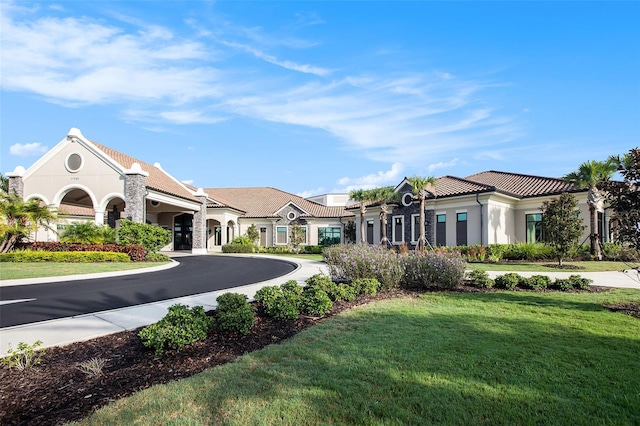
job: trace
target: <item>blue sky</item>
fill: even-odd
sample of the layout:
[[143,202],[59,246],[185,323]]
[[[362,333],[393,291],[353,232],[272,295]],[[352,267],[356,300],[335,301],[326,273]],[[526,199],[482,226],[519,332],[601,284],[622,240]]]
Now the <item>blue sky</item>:
[[488,169],[558,177],[575,170],[581,162],[624,153],[640,144],[640,2],[454,2],[338,2],[86,1],[28,2],[1,2],[1,172],[7,173],[19,165],[28,167],[76,126],[88,138],[152,164],[158,162],[175,177],[199,187],[271,186],[305,196],[399,183],[405,176],[465,176]]

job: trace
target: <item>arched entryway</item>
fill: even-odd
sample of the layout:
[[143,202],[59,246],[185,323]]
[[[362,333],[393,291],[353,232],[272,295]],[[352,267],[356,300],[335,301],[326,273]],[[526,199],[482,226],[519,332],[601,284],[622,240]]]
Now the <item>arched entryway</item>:
[[193,215],[185,213],[174,217],[174,231],[173,235],[174,239],[174,250],[192,250],[193,232]]

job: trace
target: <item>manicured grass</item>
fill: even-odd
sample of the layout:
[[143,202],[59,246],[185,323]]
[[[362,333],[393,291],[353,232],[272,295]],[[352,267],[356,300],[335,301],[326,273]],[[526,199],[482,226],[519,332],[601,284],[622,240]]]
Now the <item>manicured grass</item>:
[[165,264],[168,262],[146,262],[124,263],[112,263],[108,262],[98,263],[76,263],[48,262],[26,263],[2,262],[0,265],[0,280],[32,278],[81,274],[121,271],[152,267]]
[[[542,265],[553,264],[557,264],[557,262],[551,261],[533,262],[516,263],[512,262],[492,263],[468,263],[467,269],[491,271],[524,272],[524,271],[537,272],[560,272],[558,271],[575,272],[568,269],[564,270],[547,267]],[[585,272],[620,271],[624,269],[629,269],[633,266],[637,266],[637,264],[631,264],[623,262],[605,261],[577,261],[573,262],[562,262],[566,265],[576,265],[585,269],[575,270],[576,273]]]
[[[323,255],[321,254],[276,254],[264,253],[265,255],[272,256],[278,256],[294,258],[304,259],[323,262],[324,260]],[[261,254],[263,253],[258,253]]]
[[518,292],[468,293],[439,293],[389,300],[355,308],[301,333],[288,342],[243,356],[237,362],[209,370],[185,380],[152,387],[102,409],[80,424],[224,424],[228,425],[403,424],[514,424],[628,425],[640,423],[640,388],[638,382],[640,367],[640,320],[600,307],[603,302],[640,301],[640,291],[615,290],[601,293],[540,293]]

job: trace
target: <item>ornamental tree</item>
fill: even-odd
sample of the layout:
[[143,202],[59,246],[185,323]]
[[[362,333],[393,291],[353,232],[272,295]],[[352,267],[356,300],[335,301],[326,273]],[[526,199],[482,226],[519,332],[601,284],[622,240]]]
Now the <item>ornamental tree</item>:
[[551,201],[546,201],[541,205],[542,215],[542,225],[545,243],[553,248],[559,267],[563,267],[563,259],[567,257],[573,248],[577,245],[585,227],[581,218],[576,197],[569,193],[563,193],[558,199]]

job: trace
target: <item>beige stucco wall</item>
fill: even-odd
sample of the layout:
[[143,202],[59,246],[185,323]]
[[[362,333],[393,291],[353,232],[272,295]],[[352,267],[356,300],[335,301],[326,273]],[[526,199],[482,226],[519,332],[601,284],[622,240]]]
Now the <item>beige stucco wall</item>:
[[[65,141],[58,146],[59,150],[50,151],[51,156],[32,169],[30,168],[24,178],[24,194],[25,198],[41,197],[46,202],[58,206],[65,194],[74,189],[84,190],[91,198],[94,209],[102,212],[111,198],[124,198],[124,178],[112,167],[81,144],[77,142]],[[66,167],[66,159],[73,153],[79,154],[83,160],[81,169],[76,172],[70,172]]]

